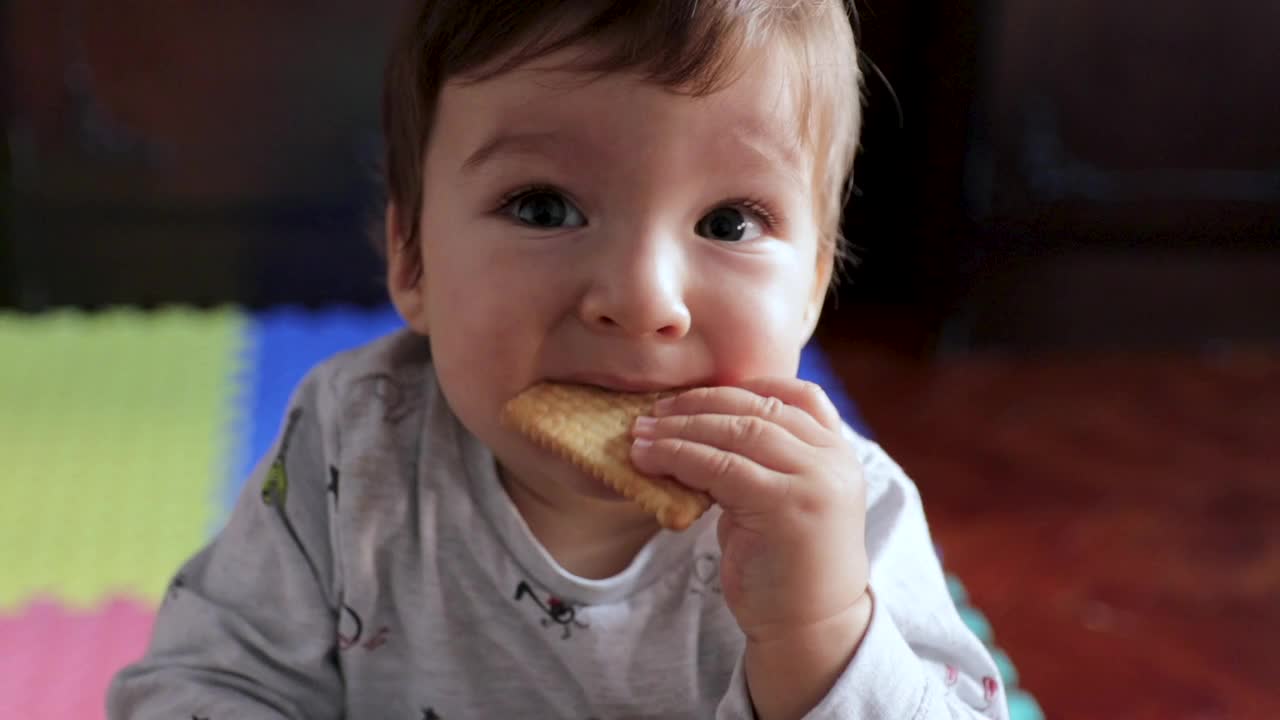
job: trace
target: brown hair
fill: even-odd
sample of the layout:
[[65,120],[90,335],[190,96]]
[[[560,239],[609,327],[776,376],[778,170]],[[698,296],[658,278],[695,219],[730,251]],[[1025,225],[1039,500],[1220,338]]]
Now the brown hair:
[[709,94],[731,82],[730,71],[739,51],[781,37],[792,44],[804,83],[801,108],[804,141],[815,151],[818,195],[814,200],[823,244],[839,261],[844,254],[840,222],[860,130],[861,79],[849,9],[839,0],[492,0],[427,0],[419,5],[389,55],[383,98],[386,188],[401,232],[395,252],[409,252],[415,279],[421,274],[418,229],[423,189],[423,166],[441,87],[455,77],[479,82],[566,48],[587,45],[602,49],[574,68],[597,73],[636,71],[650,81],[695,97]]

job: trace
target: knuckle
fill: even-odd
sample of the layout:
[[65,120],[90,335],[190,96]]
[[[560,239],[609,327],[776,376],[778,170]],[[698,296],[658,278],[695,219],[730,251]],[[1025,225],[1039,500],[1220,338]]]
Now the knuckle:
[[696,458],[690,455],[690,445],[687,441],[677,438],[665,438],[655,443],[655,449],[659,449],[660,462],[665,470],[673,472],[683,468],[688,468],[692,463],[696,463]]
[[762,433],[762,423],[758,418],[751,416],[735,416],[730,420],[729,427],[731,438],[738,444],[750,444],[759,439]]
[[821,386],[811,381],[803,381],[800,390],[803,398],[809,403],[816,407],[820,407],[826,399],[826,395]]
[[676,397],[686,401],[687,405],[701,405],[711,398],[714,389],[710,387],[699,387],[685,392]]
[[714,477],[721,478],[733,475],[738,465],[736,458],[732,454],[720,452],[717,456],[713,463],[712,472]]
[[675,431],[679,434],[683,435],[687,434],[695,424],[695,416],[683,415],[671,418],[671,421],[674,426]]
[[784,403],[776,397],[772,396],[767,396],[760,398],[757,402],[757,414],[766,418],[776,418],[781,414],[784,408]]
[[839,414],[826,392],[820,385],[806,380],[801,390],[804,404],[809,413],[821,422],[827,424],[839,421]]

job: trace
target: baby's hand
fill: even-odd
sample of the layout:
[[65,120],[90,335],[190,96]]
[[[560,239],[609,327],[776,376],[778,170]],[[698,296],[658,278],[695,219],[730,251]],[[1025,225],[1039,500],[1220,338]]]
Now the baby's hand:
[[[819,386],[794,379],[764,378],[735,387],[701,388],[684,392],[655,405],[653,418],[639,418],[634,428],[633,462],[643,473],[670,476],[690,487],[706,492],[724,508],[718,530],[722,554],[720,578],[725,599],[748,641],[748,681],[761,718],[793,713],[767,711],[757,690],[769,685],[766,668],[794,669],[799,676],[807,665],[833,683],[855,650],[869,622],[868,564],[865,546],[865,489],[861,466],[850,443],[842,436],[840,416]],[[812,701],[817,702],[831,685],[826,685]],[[752,677],[753,651],[759,672]],[[790,709],[803,714],[811,705]]]

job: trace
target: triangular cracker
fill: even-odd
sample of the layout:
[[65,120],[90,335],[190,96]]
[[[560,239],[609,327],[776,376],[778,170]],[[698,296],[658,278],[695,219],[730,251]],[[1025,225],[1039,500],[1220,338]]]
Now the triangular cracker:
[[508,402],[503,413],[504,422],[574,464],[655,515],[662,526],[674,530],[685,530],[709,508],[711,500],[708,495],[688,488],[668,478],[646,476],[635,470],[628,457],[633,438],[629,432],[636,418],[649,412],[661,393],[620,393],[589,386],[553,383],[541,383],[530,388]]

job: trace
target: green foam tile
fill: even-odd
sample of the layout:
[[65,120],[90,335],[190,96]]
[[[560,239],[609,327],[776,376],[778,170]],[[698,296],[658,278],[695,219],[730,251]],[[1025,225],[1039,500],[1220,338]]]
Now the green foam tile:
[[954,603],[958,606],[966,604],[968,600],[967,592],[962,582],[955,575],[947,574],[946,580],[948,591]]
[[0,450],[5,476],[0,482],[0,609],[14,607],[33,596],[51,594],[71,606],[88,607],[117,592],[156,602],[177,566],[207,538],[218,490],[228,467],[234,377],[240,361],[243,319],[235,310],[201,311],[169,309],[153,313],[118,309],[94,314],[66,311],[35,315],[0,314]]
[[1008,692],[1009,720],[1045,720],[1045,715],[1033,696],[1024,691],[1015,689]]
[[989,648],[992,656],[998,668],[1005,687],[1017,687],[1019,678],[1016,668],[1007,653],[1001,649],[997,648]]

